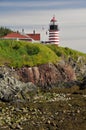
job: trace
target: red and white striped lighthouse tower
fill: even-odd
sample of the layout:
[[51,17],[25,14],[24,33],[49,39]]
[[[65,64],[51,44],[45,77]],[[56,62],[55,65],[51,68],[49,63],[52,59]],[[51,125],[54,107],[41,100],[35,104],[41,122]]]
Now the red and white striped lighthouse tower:
[[59,43],[59,31],[57,21],[55,17],[54,15],[50,22],[49,29],[49,43],[58,45]]

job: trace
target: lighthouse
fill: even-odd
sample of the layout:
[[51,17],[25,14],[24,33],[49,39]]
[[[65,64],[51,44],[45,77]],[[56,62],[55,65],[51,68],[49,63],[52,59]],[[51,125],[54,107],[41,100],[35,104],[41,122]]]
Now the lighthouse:
[[57,21],[54,15],[53,17],[50,21],[49,30],[49,42],[50,44],[54,44],[59,45],[59,31]]

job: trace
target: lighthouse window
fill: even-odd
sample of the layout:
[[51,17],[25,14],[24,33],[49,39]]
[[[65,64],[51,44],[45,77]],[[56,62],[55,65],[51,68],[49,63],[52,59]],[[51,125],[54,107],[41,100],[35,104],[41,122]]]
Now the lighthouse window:
[[58,26],[56,25],[50,25],[50,30],[58,30]]

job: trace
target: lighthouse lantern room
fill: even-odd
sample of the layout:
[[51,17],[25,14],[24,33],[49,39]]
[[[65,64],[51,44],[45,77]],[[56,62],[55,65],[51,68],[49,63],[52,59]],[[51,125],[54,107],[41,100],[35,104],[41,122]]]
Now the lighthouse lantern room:
[[53,44],[57,44],[58,46],[59,42],[59,38],[58,34],[59,36],[59,31],[57,21],[54,15],[50,22],[49,29],[49,43]]

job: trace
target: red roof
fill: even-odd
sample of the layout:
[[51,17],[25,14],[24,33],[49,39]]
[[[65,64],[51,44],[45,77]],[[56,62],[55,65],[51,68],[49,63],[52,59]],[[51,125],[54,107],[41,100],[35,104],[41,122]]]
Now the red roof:
[[30,37],[26,35],[22,35],[22,34],[15,32],[11,32],[13,33],[8,34],[2,38],[7,38],[18,39],[16,38],[23,39],[29,39]]
[[3,37],[1,38],[8,39],[15,39],[24,40],[31,41],[35,40],[36,41],[40,41],[40,34],[33,34],[35,33],[31,34],[21,34],[18,32],[13,32],[11,33],[10,33]]
[[36,34],[32,33],[34,34],[27,34],[28,36],[32,38],[32,39],[36,41],[40,41],[40,34]]

